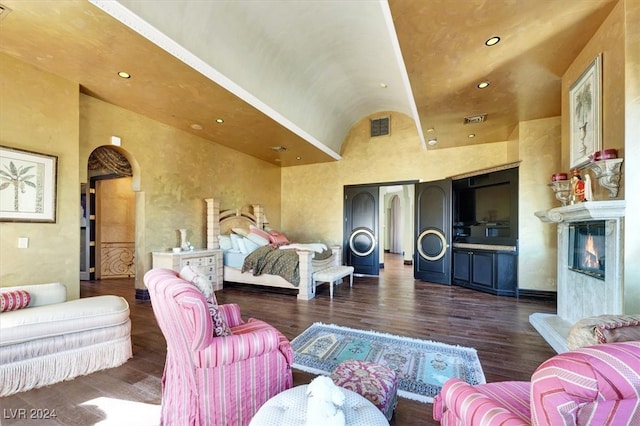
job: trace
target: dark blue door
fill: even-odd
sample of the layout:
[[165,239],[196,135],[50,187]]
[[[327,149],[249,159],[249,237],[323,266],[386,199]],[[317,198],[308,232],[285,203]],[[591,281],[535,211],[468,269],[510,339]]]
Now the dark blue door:
[[379,243],[378,230],[379,214],[378,210],[379,188],[376,184],[375,186],[346,186],[344,190],[344,239],[343,248],[345,256],[345,263],[354,267],[355,274],[372,275],[379,275]]
[[442,181],[428,182],[416,184],[415,199],[415,224],[414,277],[421,280],[451,285],[451,253],[450,249],[451,235],[451,179]]

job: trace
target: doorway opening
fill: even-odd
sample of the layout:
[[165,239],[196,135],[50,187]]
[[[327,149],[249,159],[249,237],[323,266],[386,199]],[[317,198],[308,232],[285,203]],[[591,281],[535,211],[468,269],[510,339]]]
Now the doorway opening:
[[88,160],[88,182],[81,185],[81,200],[82,212],[81,227],[80,280],[135,277],[135,229],[136,225],[135,204],[135,194],[133,190],[133,172],[131,164],[121,149],[106,146],[96,148],[91,154]]
[[381,218],[383,241],[383,252],[380,258],[380,266],[384,268],[385,253],[398,254],[402,256],[404,265],[411,265],[413,262],[414,246],[413,242],[414,222],[414,184],[407,184],[403,185],[398,185],[380,186],[381,202],[384,208],[381,214]]
[[415,181],[358,185],[349,185],[344,187],[345,201],[343,208],[344,216],[343,247],[346,265],[354,266],[355,275],[378,276],[384,268],[385,253],[395,253],[401,255],[405,265],[411,265],[413,257],[414,199]]

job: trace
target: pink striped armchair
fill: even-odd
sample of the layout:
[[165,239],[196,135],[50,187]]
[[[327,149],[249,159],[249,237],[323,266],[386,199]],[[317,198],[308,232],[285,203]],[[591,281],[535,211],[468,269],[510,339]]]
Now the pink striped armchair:
[[167,354],[162,383],[162,403],[160,424],[168,425],[247,425],[262,404],[280,392],[293,386],[291,365],[294,355],[289,342],[277,329],[262,321],[250,318],[246,323],[241,319],[239,306],[235,304],[220,305],[219,310],[231,329],[233,335],[222,337],[214,337],[214,326],[205,298],[197,287],[179,277],[176,272],[166,269],[153,269],[145,274],[144,281],[149,291],[154,314],[167,343]]
[[609,426],[626,425],[640,425],[640,341],[604,344],[582,348],[557,355],[541,364],[533,374],[531,382],[498,382],[472,386],[458,379],[451,379],[445,382],[441,392],[434,400],[433,417],[444,425],[502,425],[506,426],[527,425],[554,426],[577,425]]

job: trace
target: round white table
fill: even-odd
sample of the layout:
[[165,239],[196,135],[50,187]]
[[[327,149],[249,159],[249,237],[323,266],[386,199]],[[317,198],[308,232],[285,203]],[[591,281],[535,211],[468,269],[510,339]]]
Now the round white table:
[[[258,411],[250,422],[250,426],[300,426],[306,424],[307,401],[306,390],[308,385],[300,385],[282,392],[268,400]],[[350,390],[342,388],[346,398],[345,404],[341,408],[345,415],[346,425],[353,426],[363,426],[390,425],[380,410],[368,400],[360,395]]]

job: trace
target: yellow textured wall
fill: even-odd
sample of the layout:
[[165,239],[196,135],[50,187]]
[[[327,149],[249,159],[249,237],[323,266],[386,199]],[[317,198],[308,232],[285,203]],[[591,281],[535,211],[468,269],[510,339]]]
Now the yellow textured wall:
[[[197,248],[205,245],[205,197],[220,197],[223,207],[240,207],[249,203],[264,203],[270,222],[277,228],[280,224],[280,168],[226,148],[120,108],[79,93],[78,85],[37,69],[9,56],[0,56],[0,144],[58,156],[57,222],[53,224],[13,223],[0,223],[0,286],[53,282],[62,282],[68,287],[68,298],[79,298],[80,196],[80,181],[86,182],[88,157],[95,147],[109,144],[112,134],[122,138],[121,150],[133,165],[134,175],[130,185],[135,189],[136,253],[136,287],[143,288],[142,277],[151,266],[151,251],[167,249],[176,245],[178,237],[176,229],[183,227],[189,229],[189,238]],[[29,237],[29,249],[17,249],[17,237]]]
[[[640,200],[635,191],[625,191],[625,187],[636,188],[640,182],[640,4],[639,0],[621,0],[563,76],[562,81],[563,96],[562,101],[562,164],[567,170],[569,166],[569,103],[568,90],[597,54],[602,53],[602,148],[617,148],[619,156],[624,158],[620,188],[617,199],[626,199],[624,248],[625,252],[624,277],[625,288],[624,299],[626,313],[640,313],[640,268],[637,260],[640,255],[640,227],[636,219],[640,214]],[[599,187],[593,178],[595,200],[609,199],[608,192]]]
[[271,224],[275,227],[280,227],[280,168],[206,140],[88,96],[82,95],[80,100],[81,114],[80,128],[81,146],[80,162],[85,168],[90,154],[96,147],[109,144],[112,134],[121,138],[121,150],[135,167],[132,186],[135,191],[136,203],[136,288],[143,288],[142,277],[151,266],[151,252],[167,250],[179,244],[178,228],[188,229],[188,240],[197,248],[206,247],[206,207],[204,199],[210,197],[220,198],[222,208],[236,208],[252,203],[263,204]]
[[341,244],[343,228],[342,212],[343,208],[343,189],[344,185],[418,180],[423,181],[432,181],[467,172],[507,163],[507,142],[502,142],[455,149],[423,150],[419,141],[413,120],[404,114],[391,113],[391,136],[369,138],[369,117],[364,118],[352,128],[343,145],[342,161],[304,166],[289,167],[282,169],[282,229],[295,240],[324,241],[331,244]]
[[100,241],[103,243],[118,242],[134,242],[135,234],[135,197],[132,188],[132,180],[129,176],[124,178],[99,180],[96,184],[96,191],[99,195],[98,202],[98,216],[100,227]]
[[[67,288],[68,299],[79,298],[80,188],[78,173],[78,85],[54,75],[43,73],[35,68],[11,57],[0,54],[0,145],[58,156],[57,199],[57,223],[0,223],[0,286],[62,282]],[[28,249],[17,249],[18,237],[29,237]]]
[[[570,88],[592,62],[598,54],[602,54],[602,83],[601,87],[602,95],[602,149],[618,149],[619,156],[624,157],[625,153],[625,133],[624,129],[625,121],[625,38],[624,1],[620,1],[616,6],[597,32],[570,66],[562,77],[562,171],[569,172],[570,168],[570,99],[569,94]],[[604,190],[596,184],[595,179],[592,179],[595,200],[610,199],[608,191]],[[620,190],[616,199],[624,199],[624,173],[623,173]]]
[[[625,30],[625,161],[624,168],[625,180],[629,188],[640,188],[640,23],[640,0],[626,0],[624,14]],[[625,312],[639,314],[640,310],[640,257],[640,223],[637,219],[640,215],[640,196],[631,190],[627,192],[626,203],[625,236]]]
[[556,291],[557,238],[556,226],[541,222],[534,213],[538,211],[561,206],[560,202],[556,200],[553,192],[547,185],[551,180],[551,174],[561,171],[560,160],[561,117],[556,117],[519,123],[519,152],[522,160],[519,169],[519,267],[518,271],[519,281],[519,288],[547,291]]

